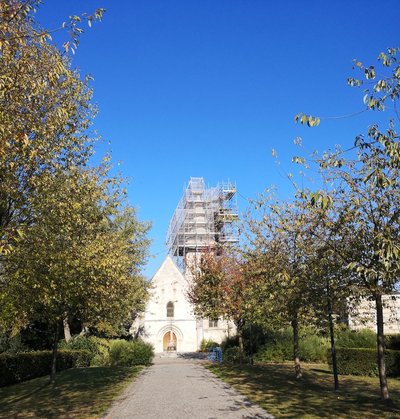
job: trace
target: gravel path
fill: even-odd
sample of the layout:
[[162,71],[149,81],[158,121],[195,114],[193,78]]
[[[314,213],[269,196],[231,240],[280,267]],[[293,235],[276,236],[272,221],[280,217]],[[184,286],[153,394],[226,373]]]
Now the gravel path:
[[220,380],[208,370],[204,368],[198,360],[188,360],[176,358],[157,358],[152,366],[144,371],[135,381],[130,384],[124,393],[113,405],[104,418],[109,419],[127,418],[144,419],[191,419],[202,418],[206,419],[227,418],[231,419],[248,418],[269,419],[274,417],[258,406],[252,404],[231,387]]

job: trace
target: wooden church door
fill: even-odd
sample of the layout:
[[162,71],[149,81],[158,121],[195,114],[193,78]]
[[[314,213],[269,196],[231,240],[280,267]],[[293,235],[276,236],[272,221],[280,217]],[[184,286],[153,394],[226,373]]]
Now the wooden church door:
[[177,349],[177,338],[174,332],[170,331],[169,331],[164,335],[163,340],[163,350],[166,351],[176,351]]

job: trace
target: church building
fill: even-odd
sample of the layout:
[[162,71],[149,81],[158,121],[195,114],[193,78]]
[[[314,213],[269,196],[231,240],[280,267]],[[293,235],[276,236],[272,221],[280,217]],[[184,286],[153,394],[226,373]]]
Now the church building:
[[192,264],[196,262],[204,251],[210,251],[220,252],[223,247],[234,244],[238,242],[238,232],[235,222],[238,217],[235,193],[237,189],[231,183],[221,184],[213,188],[206,188],[203,178],[191,178],[170,222],[167,238],[168,255],[163,262],[151,280],[150,298],[143,315],[135,324],[135,328],[139,329],[142,338],[153,345],[156,353],[169,352],[194,352],[200,349],[203,340],[211,340],[220,344],[226,337],[235,335],[235,328],[232,322],[220,319],[196,318],[193,307],[187,298],[187,292],[191,277],[190,271]]

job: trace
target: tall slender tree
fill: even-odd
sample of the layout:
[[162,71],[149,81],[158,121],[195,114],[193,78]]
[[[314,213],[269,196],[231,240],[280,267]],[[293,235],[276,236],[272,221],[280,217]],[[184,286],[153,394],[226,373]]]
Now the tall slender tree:
[[[379,65],[366,66],[356,59],[354,67],[362,72],[362,78],[349,78],[348,82],[350,86],[364,87],[364,104],[367,110],[384,111],[389,103],[393,112],[387,130],[382,130],[376,122],[370,126],[366,136],[360,135],[356,138],[354,145],[356,156],[346,153],[339,148],[333,152],[325,153],[321,159],[317,160],[326,179],[335,184],[335,190],[332,194],[332,200],[335,204],[342,235],[346,237],[347,249],[338,247],[334,249],[352,271],[359,289],[367,297],[371,298],[375,301],[376,315],[378,366],[382,399],[390,399],[386,376],[383,307],[383,295],[393,292],[397,288],[400,275],[400,148],[399,137],[395,129],[396,122],[400,121],[400,116],[397,109],[397,102],[400,96],[400,67],[398,59],[400,48],[390,48],[378,56]],[[312,126],[317,125],[321,119],[301,114],[294,119]]]
[[[307,300],[309,283],[311,275],[309,261],[313,251],[312,234],[314,223],[311,213],[307,212],[306,207],[300,207],[293,203],[280,202],[262,196],[255,204],[255,209],[262,213],[257,216],[254,212],[248,221],[249,241],[249,253],[252,254],[253,264],[256,268],[255,273],[262,282],[263,296],[263,310],[260,310],[261,317],[260,322],[265,322],[268,317],[274,318],[276,323],[281,325],[290,324],[293,331],[293,356],[295,367],[295,375],[297,379],[302,377],[299,348],[299,328],[302,321],[310,316],[310,305]],[[254,264],[255,260],[259,261]]]

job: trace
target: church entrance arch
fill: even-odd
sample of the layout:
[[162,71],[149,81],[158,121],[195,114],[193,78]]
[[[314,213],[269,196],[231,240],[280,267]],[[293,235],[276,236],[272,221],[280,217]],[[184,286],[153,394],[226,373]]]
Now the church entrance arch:
[[164,334],[163,339],[163,351],[176,351],[177,349],[177,338],[175,333],[171,330],[170,330]]

